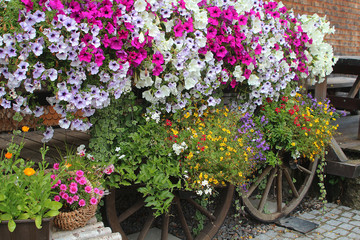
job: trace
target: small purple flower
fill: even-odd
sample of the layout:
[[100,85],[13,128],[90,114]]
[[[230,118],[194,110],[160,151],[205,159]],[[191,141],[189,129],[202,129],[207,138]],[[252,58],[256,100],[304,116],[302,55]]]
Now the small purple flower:
[[41,141],[44,143],[49,141],[53,137],[54,131],[52,127],[48,127],[44,133],[43,134],[44,137]]
[[40,56],[43,52],[43,46],[39,43],[32,43],[31,46],[31,48],[33,52],[36,56]]

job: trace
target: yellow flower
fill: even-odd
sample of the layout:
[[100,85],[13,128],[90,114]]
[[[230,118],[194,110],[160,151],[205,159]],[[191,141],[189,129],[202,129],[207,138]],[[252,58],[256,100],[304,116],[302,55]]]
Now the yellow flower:
[[191,151],[187,157],[188,160],[189,158],[189,160],[193,157],[193,153]]
[[68,168],[72,166],[73,165],[67,162],[65,162],[65,167]]
[[29,131],[29,127],[25,126],[23,126],[22,129],[23,132],[28,132]]
[[294,146],[297,144],[294,142],[292,142],[291,145]]
[[242,177],[242,173],[240,172],[237,174],[241,177]]
[[32,168],[25,168],[24,170],[24,174],[28,176],[30,176],[34,174],[35,174],[35,170]]
[[190,117],[191,113],[190,115],[190,112],[188,112],[183,116],[186,118]]
[[177,135],[178,133],[178,131],[174,129],[171,129],[174,135]]
[[5,154],[5,158],[10,159],[12,157],[12,153],[8,152]]

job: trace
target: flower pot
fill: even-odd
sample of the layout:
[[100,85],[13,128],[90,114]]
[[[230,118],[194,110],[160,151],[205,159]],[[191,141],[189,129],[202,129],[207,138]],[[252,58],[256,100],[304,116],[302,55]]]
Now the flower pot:
[[95,216],[97,208],[97,204],[95,205],[88,205],[87,207],[83,207],[73,211],[67,212],[60,212],[54,219],[54,226],[62,230],[71,230],[85,226],[88,221],[94,216]]
[[51,238],[51,232],[52,218],[44,218],[42,221],[42,228],[38,229],[35,224],[35,220],[15,220],[16,226],[15,230],[11,233],[8,229],[8,221],[2,221],[0,224],[0,239],[3,240],[50,240]]

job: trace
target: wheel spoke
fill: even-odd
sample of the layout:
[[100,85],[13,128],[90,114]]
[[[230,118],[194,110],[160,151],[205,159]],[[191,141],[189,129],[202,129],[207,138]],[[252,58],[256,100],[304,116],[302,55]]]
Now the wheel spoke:
[[151,214],[147,219],[137,239],[138,240],[144,240],[152,224],[155,219],[155,217],[152,211]]
[[262,173],[259,177],[255,182],[255,183],[251,185],[251,186],[246,193],[247,194],[243,197],[249,197],[257,187],[260,183],[266,176],[270,171],[273,168],[270,166],[268,166]]
[[277,179],[277,211],[280,212],[281,212],[282,208],[282,169],[280,168],[278,172]]
[[[162,228],[161,235],[161,240],[167,240],[168,238],[169,221],[170,217],[169,218],[169,213],[166,213],[163,218]],[[169,210],[170,212],[170,209]]]
[[214,221],[216,220],[216,217],[210,212],[199,204],[194,200],[191,198],[186,198],[186,200],[190,203],[198,210],[208,218],[209,220]]
[[297,168],[301,171],[306,173],[310,175],[312,172],[304,167],[300,165],[297,164]]
[[175,202],[179,216],[180,221],[181,223],[186,236],[186,239],[188,240],[192,240],[193,238],[190,231],[189,226],[188,227],[181,205],[180,200],[176,195],[175,200]]
[[125,211],[120,215],[119,214],[118,221],[120,223],[122,222],[132,215],[142,207],[146,204],[145,203],[143,199],[141,199]]
[[297,199],[299,196],[299,194],[293,182],[289,172],[287,168],[284,168],[284,173],[287,181],[292,191],[292,192]]
[[258,209],[261,213],[263,211],[266,201],[267,200],[270,189],[276,174],[277,170],[278,169],[274,168],[273,169],[270,175],[261,199],[258,208]]

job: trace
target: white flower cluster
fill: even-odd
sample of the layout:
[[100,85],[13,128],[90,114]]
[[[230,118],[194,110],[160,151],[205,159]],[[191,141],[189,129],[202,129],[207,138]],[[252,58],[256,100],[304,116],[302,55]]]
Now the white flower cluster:
[[327,34],[331,34],[335,33],[335,27],[330,27],[330,23],[326,21],[326,16],[321,17],[316,14],[313,15],[303,15],[300,17],[302,24],[302,28],[309,36],[313,40],[312,44],[308,44],[309,50],[306,54],[308,58],[309,67],[310,75],[310,83],[314,84],[317,82],[323,82],[325,77],[331,73],[333,69],[332,67],[336,62],[338,58],[334,58],[333,50],[332,46],[328,43],[324,42],[324,38]]
[[173,149],[176,155],[180,155],[184,150],[188,148],[187,144],[184,142],[180,143],[182,144],[174,143],[172,146]]

